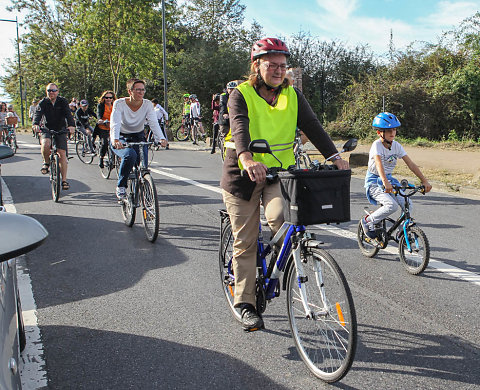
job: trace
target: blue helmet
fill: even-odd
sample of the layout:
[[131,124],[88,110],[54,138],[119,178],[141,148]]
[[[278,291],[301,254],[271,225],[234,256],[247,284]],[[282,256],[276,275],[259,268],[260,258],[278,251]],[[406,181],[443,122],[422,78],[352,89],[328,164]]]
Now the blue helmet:
[[375,117],[371,125],[375,128],[385,129],[389,129],[396,128],[401,126],[400,122],[395,115],[387,112],[382,112]]

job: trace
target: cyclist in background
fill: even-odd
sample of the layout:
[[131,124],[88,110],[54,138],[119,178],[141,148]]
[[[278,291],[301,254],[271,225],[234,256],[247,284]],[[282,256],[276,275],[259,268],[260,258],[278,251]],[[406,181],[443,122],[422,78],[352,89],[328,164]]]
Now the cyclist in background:
[[[233,248],[233,272],[235,276],[235,287],[234,306],[241,309],[241,317],[244,330],[255,330],[263,327],[263,320],[258,313],[255,306],[257,246],[258,230],[260,219],[260,201],[263,205],[265,215],[273,236],[283,224],[283,201],[279,182],[266,184],[266,168],[279,166],[278,162],[270,155],[259,154],[254,156],[248,149],[250,141],[256,139],[263,139],[267,140],[276,156],[285,168],[296,163],[293,149],[297,126],[306,132],[311,141],[326,158],[338,153],[335,146],[301,92],[288,84],[285,74],[290,53],[284,42],[275,38],[263,38],[255,43],[251,51],[251,71],[248,81],[241,84],[231,92],[228,103],[231,133],[230,142],[226,142],[226,156],[221,181],[223,199],[230,217],[234,239]],[[347,169],[349,164],[338,156],[332,159],[339,169]],[[248,178],[241,175],[242,168],[248,173]]]
[[94,131],[93,127],[90,125],[89,120],[92,117],[98,118],[97,117],[96,113],[90,108],[87,100],[84,99],[80,101],[80,106],[77,110],[75,114],[75,123],[78,130],[79,131],[86,136],[89,148],[92,153],[94,152],[94,148],[92,140],[92,135]]
[[391,214],[398,210],[399,206],[403,208],[403,202],[398,202],[396,195],[392,194],[393,189],[392,184],[401,185],[392,175],[398,159],[402,158],[408,167],[420,180],[425,187],[425,192],[429,192],[432,187],[419,168],[410,158],[405,151],[401,144],[394,140],[398,128],[402,125],[396,116],[387,112],[382,112],[374,118],[372,125],[376,131],[379,138],[372,145],[370,149],[368,166],[365,181],[366,195],[371,204],[381,204],[381,207],[369,215],[361,219],[361,224],[366,236],[373,239],[377,234],[375,226]]
[[[114,153],[121,158],[121,161],[116,191],[116,195],[118,199],[123,199],[126,195],[126,188],[129,175],[134,165],[139,159],[139,150],[137,146],[130,148],[125,148],[122,141],[133,142],[140,142],[145,141],[145,137],[144,126],[146,121],[153,132],[156,142],[160,142],[163,148],[166,146],[166,140],[161,131],[152,103],[148,100],[144,99],[145,91],[145,81],[138,79],[129,79],[126,84],[129,97],[121,98],[114,102],[110,122],[110,138]],[[144,145],[144,160],[145,166],[148,166],[148,147]]]
[[[205,133],[201,120],[201,109],[200,104],[196,95],[191,93],[190,98],[191,103],[190,108],[191,125],[192,123],[192,126],[195,121],[198,123],[198,130],[204,137]],[[195,140],[194,139],[193,144],[197,144]]]
[[[46,86],[46,92],[47,96],[40,101],[35,112],[32,126],[34,131],[39,132],[42,119],[44,119],[46,128],[55,131],[60,131],[64,129],[67,122],[69,133],[73,134],[75,130],[75,124],[67,100],[59,95],[59,90],[57,84],[51,83]],[[61,134],[55,135],[56,139],[57,150],[60,157],[60,171],[62,179],[62,189],[67,190],[71,187],[67,181],[67,138],[65,133]],[[42,175],[49,172],[50,159],[51,139],[52,135],[48,130],[42,131],[41,138],[41,151],[43,158],[43,164],[41,170]]]
[[166,127],[168,124],[168,114],[164,108],[160,105],[158,99],[154,98],[152,101],[154,108],[155,113],[156,113],[159,124],[163,134],[167,142],[167,144],[165,148],[167,151],[169,148],[168,139],[166,131]]
[[190,99],[190,94],[187,93],[183,95],[184,100],[182,112],[183,120],[183,125],[190,125],[190,104],[191,106]]
[[219,119],[218,122],[220,126],[220,130],[225,137],[230,130],[229,121],[229,115],[227,106],[229,97],[233,90],[237,87],[238,83],[235,81],[231,81],[227,83],[226,88],[220,97]]
[[219,111],[220,105],[219,107],[220,99],[220,94],[217,93],[212,96],[211,109],[212,109],[213,131],[213,140],[212,145],[211,154],[214,154],[216,146],[219,129],[218,119],[219,117]]
[[102,168],[104,167],[104,158],[108,150],[109,145],[110,123],[110,119],[113,106],[113,102],[116,100],[116,96],[114,92],[109,90],[103,92],[100,98],[99,103],[97,106],[97,116],[98,120],[97,125],[94,132],[94,141],[97,135],[98,135],[101,140],[101,145],[99,163],[99,167]]

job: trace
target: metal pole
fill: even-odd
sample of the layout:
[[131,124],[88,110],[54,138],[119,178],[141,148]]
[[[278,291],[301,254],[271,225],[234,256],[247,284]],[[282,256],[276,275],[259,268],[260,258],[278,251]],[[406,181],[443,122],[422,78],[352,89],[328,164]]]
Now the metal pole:
[[17,16],[15,21],[16,23],[17,43],[18,66],[19,70],[19,86],[21,102],[21,113],[22,127],[26,126],[25,125],[24,118],[24,102],[22,90],[22,82],[21,61],[20,56],[19,39],[18,18]]
[[168,112],[168,98],[167,94],[168,90],[167,81],[167,74],[166,53],[166,40],[165,19],[165,0],[162,0],[162,30],[163,52],[163,66],[164,88],[164,107],[167,112]]

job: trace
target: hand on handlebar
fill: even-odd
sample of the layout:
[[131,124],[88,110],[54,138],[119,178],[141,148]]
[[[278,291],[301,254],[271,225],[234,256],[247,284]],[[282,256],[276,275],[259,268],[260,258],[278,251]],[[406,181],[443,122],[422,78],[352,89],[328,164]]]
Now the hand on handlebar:
[[40,126],[38,125],[32,125],[32,130],[36,132],[36,133],[40,132]]
[[432,188],[432,185],[427,181],[423,181],[425,182],[422,182],[423,187],[424,185],[424,191],[422,192],[426,193],[430,192]]
[[266,178],[267,168],[263,163],[252,160],[245,160],[247,161],[242,161],[242,165],[244,166],[244,170],[248,173],[250,180],[255,182],[257,183],[261,183],[265,182]]
[[349,169],[349,162],[340,158],[340,159],[335,160],[333,163],[339,170],[345,170]]
[[166,147],[167,145],[167,141],[166,139],[162,139],[162,140],[159,141],[161,142],[155,142],[155,144],[159,145],[157,144],[159,144],[163,147]]
[[116,149],[123,149],[125,147],[121,141],[117,139],[113,141],[113,147]]
[[384,192],[387,193],[393,193],[393,188],[392,184],[388,181],[385,183],[384,184]]

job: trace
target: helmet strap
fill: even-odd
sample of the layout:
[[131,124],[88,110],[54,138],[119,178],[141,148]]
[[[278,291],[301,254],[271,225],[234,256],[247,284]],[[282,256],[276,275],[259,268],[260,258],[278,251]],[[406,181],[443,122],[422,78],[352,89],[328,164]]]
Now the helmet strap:
[[380,136],[382,140],[382,144],[383,143],[388,145],[388,150],[391,150],[392,142],[385,139],[384,135],[385,133],[385,131],[381,131],[381,134],[383,135]]

